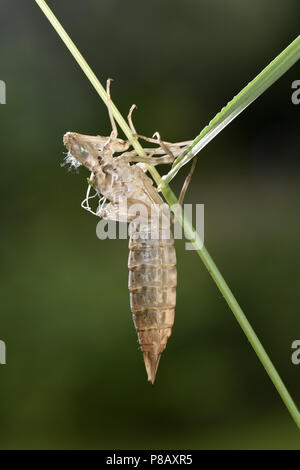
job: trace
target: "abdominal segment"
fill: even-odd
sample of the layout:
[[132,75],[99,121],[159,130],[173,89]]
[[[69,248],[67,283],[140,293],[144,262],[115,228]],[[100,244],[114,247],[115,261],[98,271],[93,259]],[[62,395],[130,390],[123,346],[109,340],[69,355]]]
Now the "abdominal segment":
[[130,238],[129,249],[129,281],[130,301],[133,318],[142,352],[149,381],[154,384],[155,377],[161,354],[165,348],[169,337],[171,336],[175,313],[177,276],[176,263],[176,256],[173,237],[163,239],[164,232],[159,230],[155,233],[151,232],[145,233],[145,228],[142,233],[136,233]]

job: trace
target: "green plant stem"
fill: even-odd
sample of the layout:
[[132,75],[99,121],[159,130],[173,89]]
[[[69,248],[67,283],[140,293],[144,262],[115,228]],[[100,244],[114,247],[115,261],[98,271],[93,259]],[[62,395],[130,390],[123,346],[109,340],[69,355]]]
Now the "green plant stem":
[[[180,222],[184,227],[187,237],[193,240],[193,244],[197,252],[230,308],[257,355],[298,427],[300,430],[300,414],[293,400],[266,352],[238,303],[219,270],[204,245],[200,238],[193,228],[183,211],[180,213],[176,212],[176,216]],[[62,26],[52,12],[44,0],[35,0],[59,35],[90,81],[107,106],[107,96],[105,90],[83,57]],[[139,155],[144,156],[146,155],[138,141],[134,138],[128,125],[114,104],[113,103],[112,109],[115,119],[118,123],[128,139]],[[177,199],[171,189],[167,184],[163,184],[162,188],[162,192],[166,200],[171,208],[178,203]],[[156,169],[152,166],[148,165],[148,169],[157,185],[161,184],[162,180]]]

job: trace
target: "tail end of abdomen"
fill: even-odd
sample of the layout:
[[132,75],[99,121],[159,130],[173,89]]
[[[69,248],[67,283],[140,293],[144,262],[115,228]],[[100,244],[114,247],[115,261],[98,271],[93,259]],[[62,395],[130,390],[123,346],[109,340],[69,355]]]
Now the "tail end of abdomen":
[[173,239],[163,240],[152,240],[149,233],[149,239],[146,243],[139,240],[131,240],[129,246],[130,250],[129,259],[129,284],[131,308],[140,346],[143,353],[144,361],[149,381],[153,384],[155,379],[160,358],[172,333],[174,321],[176,301],[176,286],[177,282],[176,257]]
[[146,351],[144,351],[143,354],[144,362],[146,370],[148,377],[148,381],[152,383],[153,386],[155,380],[158,367],[160,359],[161,353],[158,354]]
[[175,311],[174,307],[169,309],[149,309],[141,311],[135,311],[133,314],[133,319],[136,329],[141,350],[143,354],[144,362],[149,381],[154,384],[161,355],[165,348],[166,348],[167,342],[172,333],[172,329],[174,322]]

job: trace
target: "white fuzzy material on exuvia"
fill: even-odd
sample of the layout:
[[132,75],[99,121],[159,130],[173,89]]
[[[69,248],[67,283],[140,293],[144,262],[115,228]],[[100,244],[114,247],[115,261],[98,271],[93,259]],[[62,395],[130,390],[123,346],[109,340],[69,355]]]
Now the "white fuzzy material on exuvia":
[[74,169],[76,170],[78,168],[82,165],[69,151],[64,158],[64,162],[63,162],[62,166],[66,166],[67,164],[69,166],[69,170]]
[[[93,195],[90,194],[92,187],[89,183],[87,190],[85,199],[81,202],[81,207],[88,211],[94,215],[98,216],[101,211],[105,206],[107,199],[96,191]],[[69,152],[64,156],[64,162],[60,165],[63,166],[69,165],[68,171],[73,169],[77,170],[82,164]],[[96,211],[92,210],[90,206],[89,201],[94,198],[98,198],[98,206]],[[94,177],[93,171],[90,176],[90,180]]]
[[[90,192],[92,188],[92,187],[89,183],[87,190],[85,199],[82,201],[81,206],[83,208],[94,215],[99,216],[99,215],[104,207],[107,200],[105,197],[100,195],[96,189],[94,195],[90,195]],[[95,210],[94,212],[90,206],[89,201],[94,198],[98,198],[98,206],[96,212]],[[93,171],[90,176],[90,180],[92,180],[94,176]]]

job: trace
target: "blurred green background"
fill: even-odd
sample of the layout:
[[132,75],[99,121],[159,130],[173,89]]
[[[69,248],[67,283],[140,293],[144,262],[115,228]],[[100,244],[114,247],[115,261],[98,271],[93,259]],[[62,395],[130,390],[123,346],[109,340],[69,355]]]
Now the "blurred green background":
[[[184,250],[184,242],[177,242],[178,268],[178,298],[174,331],[162,358],[154,388],[148,384],[131,317],[127,287],[127,241],[99,241],[95,233],[97,219],[79,207],[86,189],[87,172],[83,169],[76,175],[59,166],[63,157],[62,135],[67,131],[106,135],[111,131],[106,109],[33,0],[2,0],[0,8],[0,79],[7,83],[7,104],[0,106],[2,222],[1,227],[0,339],[7,343],[7,365],[0,367],[0,448],[239,449],[300,449],[300,435],[270,381],[196,253]],[[156,129],[169,142],[193,138],[217,111],[299,34],[299,0],[209,1],[151,0],[147,2],[114,0],[48,1],[52,8],[103,83],[109,77],[115,78],[111,94],[125,116],[132,102],[138,105],[134,123],[140,133],[151,136]],[[291,82],[300,78],[300,68],[297,64],[202,152],[185,202],[205,204],[205,241],[213,256],[298,404],[300,400],[300,368],[291,364],[291,342],[300,337],[299,242],[300,227],[299,214],[299,107],[291,103]],[[178,194],[186,169],[171,184]]]

